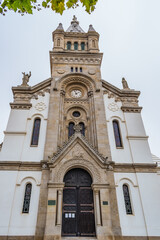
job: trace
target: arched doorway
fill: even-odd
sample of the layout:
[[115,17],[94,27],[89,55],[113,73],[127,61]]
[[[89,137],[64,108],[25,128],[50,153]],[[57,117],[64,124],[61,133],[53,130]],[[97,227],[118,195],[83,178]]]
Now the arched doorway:
[[95,236],[95,228],[94,211],[93,196],[93,192],[91,187],[92,181],[92,179],[88,172],[82,169],[77,168],[71,170],[67,172],[64,178],[65,186],[63,192],[63,202],[62,231],[62,235],[65,236]]

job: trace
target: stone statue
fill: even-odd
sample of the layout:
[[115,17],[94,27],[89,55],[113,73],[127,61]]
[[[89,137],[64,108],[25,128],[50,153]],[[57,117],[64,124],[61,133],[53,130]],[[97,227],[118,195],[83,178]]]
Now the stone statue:
[[77,18],[74,14],[73,16],[73,20],[71,21],[77,21]]
[[123,89],[129,89],[129,87],[127,82],[124,77],[123,79],[122,77],[122,81]]
[[21,86],[25,86],[23,87],[30,86],[28,85],[29,79],[31,76],[31,72],[28,73],[30,74],[25,74],[25,72],[22,72],[23,75],[22,82]]

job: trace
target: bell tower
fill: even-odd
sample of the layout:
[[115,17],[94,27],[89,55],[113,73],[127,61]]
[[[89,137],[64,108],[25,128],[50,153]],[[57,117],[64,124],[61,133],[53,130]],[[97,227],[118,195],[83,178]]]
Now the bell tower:
[[46,139],[45,156],[45,160],[50,155],[57,151],[57,147],[61,147],[69,138],[74,132],[74,126],[80,123],[84,135],[89,142],[91,144],[104,155],[110,155],[108,144],[108,140],[105,119],[103,98],[100,67],[103,55],[99,50],[99,35],[95,30],[92,25],[90,25],[87,33],[84,32],[75,16],[74,16],[68,29],[65,32],[61,23],[53,33],[53,49],[50,53],[50,61],[52,81],[52,90],[50,100],[50,104],[47,135]]
[[[105,112],[101,74],[101,63],[103,55],[99,50],[99,35],[95,30],[91,24],[86,34],[81,27],[75,15],[68,29],[65,32],[61,23],[53,33],[53,48],[50,52],[51,82],[49,106],[47,124],[46,139],[44,151],[44,161],[48,167],[42,171],[42,183],[40,195],[39,210],[37,222],[36,240],[39,240],[38,236],[45,236],[44,240],[53,239],[57,239],[61,240],[65,235],[72,236],[94,236],[97,234],[97,240],[105,239],[104,236],[108,236],[108,240],[114,238],[110,238],[115,231],[119,237],[121,234],[115,190],[114,186],[111,194],[109,193],[108,186],[112,186],[114,182],[112,163],[109,143]],[[67,173],[70,169],[74,169],[70,173],[75,180],[69,184],[65,177]],[[108,210],[101,204],[100,199],[107,200],[111,202]],[[92,180],[88,186],[84,181],[84,178],[89,174]],[[83,216],[86,220],[85,214],[92,219],[86,221],[84,226]],[[58,203],[51,208],[49,204],[44,206],[48,202]],[[87,204],[92,204],[92,215],[90,211]],[[73,194],[70,195],[70,187],[74,186]],[[74,203],[73,211],[69,212],[71,208],[72,199]],[[83,206],[79,212],[78,206]],[[85,189],[86,194],[80,192]],[[82,188],[79,193],[78,186]],[[85,228],[89,222],[90,227]],[[68,211],[65,204],[68,204]],[[75,194],[80,197],[74,197]],[[102,209],[102,214],[100,208],[100,204]],[[82,181],[78,182],[81,177]],[[54,221],[55,227],[52,226]],[[83,200],[80,195],[83,195]],[[74,229],[72,222],[74,222]]]

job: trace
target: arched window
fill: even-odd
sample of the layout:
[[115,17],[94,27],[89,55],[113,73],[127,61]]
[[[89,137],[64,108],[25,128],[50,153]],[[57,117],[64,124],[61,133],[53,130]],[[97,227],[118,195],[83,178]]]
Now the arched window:
[[80,72],[82,72],[82,67],[80,67]]
[[76,67],[75,70],[75,72],[78,72],[78,67]]
[[60,39],[57,39],[57,46],[60,46]]
[[71,67],[71,72],[73,72],[73,67]]
[[92,40],[92,47],[95,48],[96,47],[95,42],[95,40]]
[[78,42],[74,42],[74,50],[78,50]]
[[119,124],[117,120],[114,120],[113,123],[113,127],[115,139],[117,149],[119,147],[123,147],[122,144],[122,142],[120,133]]
[[68,128],[68,138],[69,138],[73,135],[75,131],[74,128],[75,124],[72,122],[70,122]]
[[23,207],[22,213],[29,213],[30,200],[31,196],[32,185],[33,184],[29,183],[26,185],[24,198]]
[[40,118],[36,118],[34,121],[33,131],[32,135],[31,146],[37,146],[38,145],[39,135],[40,129],[41,119]]
[[85,50],[85,43],[83,42],[81,42],[81,50]]
[[125,184],[124,183],[123,187],[124,203],[125,201],[126,214],[132,214],[132,210],[131,203],[130,199],[129,190],[128,186]]
[[82,127],[81,134],[85,136],[85,126],[83,122],[81,122],[78,124]]
[[71,50],[71,42],[67,42],[67,50]]

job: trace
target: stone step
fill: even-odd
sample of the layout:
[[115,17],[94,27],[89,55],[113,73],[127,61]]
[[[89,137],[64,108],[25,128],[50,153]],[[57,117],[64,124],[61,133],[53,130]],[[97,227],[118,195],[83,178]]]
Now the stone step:
[[97,238],[95,237],[76,237],[72,236],[74,237],[62,237],[62,240],[97,240]]

